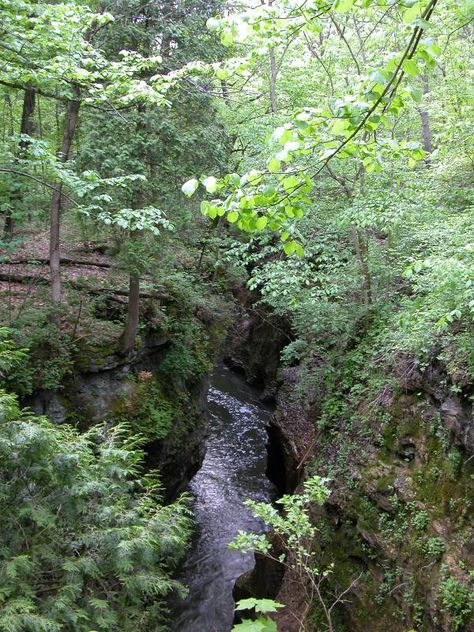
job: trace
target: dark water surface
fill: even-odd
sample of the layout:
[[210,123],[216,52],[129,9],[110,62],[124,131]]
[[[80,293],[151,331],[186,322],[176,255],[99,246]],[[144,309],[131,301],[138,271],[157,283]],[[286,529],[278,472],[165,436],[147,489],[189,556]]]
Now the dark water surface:
[[229,549],[228,544],[240,530],[262,532],[263,526],[242,503],[247,498],[260,501],[270,501],[273,486],[265,475],[267,456],[266,448],[267,438],[266,426],[270,420],[270,412],[258,400],[259,392],[248,386],[242,378],[224,368],[219,368],[213,376],[207,398],[209,418],[209,432],[206,455],[201,469],[192,480],[190,487],[195,499],[195,515],[197,523],[197,534],[184,566],[180,580],[189,587],[189,595],[185,602],[175,607],[173,629],[177,632],[229,632],[232,626],[234,606],[232,592],[236,578],[254,567],[254,556]]

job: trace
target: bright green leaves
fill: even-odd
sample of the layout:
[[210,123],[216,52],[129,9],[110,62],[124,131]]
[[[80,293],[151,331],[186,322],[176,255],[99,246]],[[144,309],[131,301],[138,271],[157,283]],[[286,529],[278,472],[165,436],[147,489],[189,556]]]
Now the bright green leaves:
[[167,104],[165,94],[174,82],[174,76],[157,74],[146,81],[142,77],[154,75],[161,63],[160,55],[145,57],[137,52],[128,50],[120,51],[118,58],[113,60],[108,59],[100,48],[95,47],[89,35],[92,31],[113,21],[113,16],[108,13],[95,13],[85,5],[71,3],[55,4],[23,2],[19,0],[13,0],[2,6],[2,19],[8,25],[2,38],[4,46],[1,52],[2,77],[5,82],[19,88],[35,87],[48,96],[61,99],[75,98],[94,105],[114,105],[128,105],[138,102],[145,102],[161,105]]
[[301,244],[294,240],[292,240],[285,243],[284,244],[284,250],[285,254],[290,255],[295,254],[299,256],[299,257],[303,257],[304,255],[304,250]]
[[[327,499],[330,493],[327,484],[329,480],[315,476],[304,483],[304,490],[302,494],[286,495],[277,501],[280,510],[270,504],[251,501],[245,503],[251,510],[253,514],[261,519],[276,535],[282,543],[283,551],[279,559],[296,570],[301,578],[305,576],[311,581],[317,577],[318,572],[315,567],[312,548],[316,537],[317,530],[310,517],[310,504],[322,505]],[[265,534],[259,535],[252,533],[240,532],[230,546],[242,551],[257,551],[264,555],[269,555],[271,547]],[[238,609],[245,609],[251,607],[255,608],[257,612],[274,612],[282,606],[278,603],[271,600],[258,600],[250,599],[239,602]],[[277,628],[271,618],[259,617],[256,622],[261,626],[255,628],[249,627],[253,622],[247,620],[243,622],[244,627],[235,626],[232,632],[250,632],[258,629],[264,632],[276,632]],[[330,569],[323,571],[328,574]]]
[[345,135],[345,132],[351,127],[350,122],[348,119],[342,118],[341,119],[337,119],[333,121],[332,126],[332,130],[333,134],[337,136],[340,135]]
[[[331,165],[336,172],[344,171],[343,161],[368,174],[379,174],[387,161],[402,159],[412,168],[425,156],[420,146],[400,140],[400,135],[390,133],[394,121],[412,101],[419,102],[421,98],[419,78],[434,62],[441,49],[430,39],[421,40],[415,50],[410,43],[415,29],[426,30],[428,25],[419,21],[426,18],[427,0],[405,0],[390,9],[388,0],[375,3],[371,0],[335,0],[328,4],[317,1],[276,0],[271,4],[256,4],[240,13],[208,21],[208,27],[219,32],[225,46],[246,41],[251,51],[246,60],[265,57],[267,62],[269,47],[278,52],[279,46],[288,44],[288,34],[298,32],[297,38],[313,41],[325,20],[345,23],[346,18],[342,15],[353,11],[370,22],[378,10],[390,11],[393,18],[398,20],[402,44],[399,51],[391,45],[379,55],[372,54],[366,59],[385,60],[380,66],[364,67],[365,57],[354,62],[358,72],[346,79],[342,94],[337,94],[343,83],[333,67],[340,69],[339,63],[324,69],[329,78],[331,92],[309,102],[314,107],[300,107],[269,135],[267,156],[260,156],[267,169],[245,173],[241,177],[206,178],[200,180],[206,192],[217,198],[201,206],[202,213],[212,219],[222,217],[235,227],[250,234],[266,230],[279,232],[285,254],[303,257],[303,245],[295,235],[295,227],[299,219],[315,204],[314,186]],[[350,26],[346,37],[359,41],[360,33],[353,33]],[[377,43],[383,40],[383,33],[374,38]]]
[[207,193],[214,193],[216,192],[218,188],[217,180],[214,176],[210,176],[201,181],[203,182],[202,183],[206,189]]
[[269,599],[261,599],[249,598],[238,601],[235,610],[239,611],[240,610],[254,609],[258,613],[262,613],[264,614],[277,612],[278,608],[279,609],[285,606],[284,605],[273,600]]
[[266,617],[259,617],[255,620],[245,620],[241,623],[234,626],[231,632],[277,632],[277,627],[275,622],[270,619]]
[[275,158],[271,158],[268,162],[268,169],[270,173],[276,173],[280,171],[281,169],[281,162]]
[[256,230],[264,230],[268,223],[268,217],[264,216],[260,216],[256,221]]
[[334,4],[334,6],[335,10],[339,13],[345,13],[349,12],[353,8],[355,1],[356,0],[337,0]]
[[[303,206],[310,202],[308,195],[313,185],[308,177],[290,173],[273,174],[269,171],[265,172],[253,170],[240,176],[236,174],[229,174],[219,179],[212,176],[203,177],[199,180],[194,177],[182,186],[182,192],[190,198],[202,186],[207,193],[221,195],[212,200],[203,200],[200,205],[201,214],[213,220],[221,216],[241,230],[250,234],[261,232],[267,229],[289,235],[293,233],[292,224],[303,216]],[[292,241],[285,244],[287,254],[296,254],[303,257],[303,248],[300,242]]]
[[302,185],[303,180],[299,176],[295,175],[288,175],[290,176],[285,176],[280,179],[280,183],[284,191],[289,194],[293,192]]
[[404,10],[403,15],[403,22],[409,24],[414,22],[417,18],[421,17],[421,2],[416,2],[411,6]]
[[[277,610],[284,607],[284,605],[270,599],[258,599],[250,598],[238,601],[235,610],[237,611],[255,609],[256,613],[260,613],[264,615],[268,613],[272,613],[277,612]],[[241,623],[233,627],[232,632],[277,632],[277,628],[276,624],[271,618],[260,616],[255,620],[245,620]]]
[[369,74],[369,79],[374,82],[382,86],[385,86],[388,82],[390,75],[387,78],[387,72],[383,73],[383,72],[379,70],[376,70]]
[[409,75],[411,76],[415,76],[419,74],[420,70],[415,60],[411,59],[407,59],[403,62],[402,66],[403,70]]

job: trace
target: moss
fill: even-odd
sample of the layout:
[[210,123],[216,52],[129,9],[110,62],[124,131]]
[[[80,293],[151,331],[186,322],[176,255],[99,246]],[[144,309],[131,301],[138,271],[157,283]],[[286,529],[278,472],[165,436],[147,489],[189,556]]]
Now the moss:
[[375,479],[375,490],[378,492],[387,492],[393,490],[393,485],[395,478],[395,472],[390,472],[386,474]]
[[111,414],[115,421],[125,422],[129,424],[134,434],[140,434],[146,438],[147,442],[163,439],[167,436],[176,420],[181,414],[181,403],[180,398],[170,396],[156,377],[151,372],[142,371],[130,379],[134,387],[131,395],[120,399]]

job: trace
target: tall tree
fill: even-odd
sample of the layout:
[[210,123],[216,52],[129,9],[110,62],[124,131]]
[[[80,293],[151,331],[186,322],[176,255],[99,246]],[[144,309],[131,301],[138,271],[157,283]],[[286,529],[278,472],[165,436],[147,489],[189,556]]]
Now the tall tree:
[[[203,168],[223,166],[226,158],[225,137],[219,124],[209,91],[209,83],[198,78],[187,79],[169,93],[170,107],[159,111],[141,104],[123,113],[125,121],[96,113],[87,123],[83,147],[79,160],[85,168],[94,168],[107,177],[127,172],[139,173],[146,179],[138,181],[132,189],[124,193],[124,203],[138,213],[141,207],[153,207],[164,210],[171,220],[179,225],[184,219],[177,193],[183,178],[191,172],[195,164]],[[106,8],[122,17],[109,29],[101,32],[98,41],[110,57],[118,57],[124,44],[146,56],[158,53],[162,58],[163,72],[172,72],[196,60],[216,61],[224,50],[215,35],[206,32],[205,22],[221,6],[221,2],[198,3],[187,0],[168,3],[112,2]],[[125,235],[122,246],[129,270],[129,291],[126,324],[120,340],[121,352],[128,353],[133,347],[139,320],[140,298],[140,277],[146,269],[146,260],[141,249],[144,244],[149,252],[159,249],[159,244],[154,244],[158,235],[156,224],[153,230],[131,227]],[[103,144],[103,150],[97,150],[97,145],[107,139],[119,139],[123,151],[112,157],[108,152],[108,143]]]
[[[24,92],[20,128],[20,139],[18,143],[18,157],[22,157],[28,146],[28,141],[24,136],[32,136],[34,127],[33,117],[35,108],[36,92],[34,88],[25,88]],[[15,214],[22,202],[22,194],[24,191],[24,183],[17,180],[12,193],[9,205],[5,214],[4,235],[8,240],[13,236],[15,225]]]

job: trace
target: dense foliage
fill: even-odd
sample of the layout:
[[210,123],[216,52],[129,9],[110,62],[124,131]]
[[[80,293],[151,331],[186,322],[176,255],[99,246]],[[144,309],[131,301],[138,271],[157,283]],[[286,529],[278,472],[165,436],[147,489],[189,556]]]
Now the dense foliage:
[[79,631],[116,629],[135,630],[161,629],[166,613],[165,596],[177,587],[170,574],[185,549],[190,523],[188,510],[184,500],[165,507],[161,505],[159,484],[155,476],[141,473],[142,452],[137,438],[130,438],[127,427],[96,427],[82,435],[69,426],[56,426],[47,420],[20,410],[15,397],[0,393],[0,446],[2,514],[0,520],[2,543],[0,554],[1,595],[0,600],[0,628],[6,632],[64,630]]

